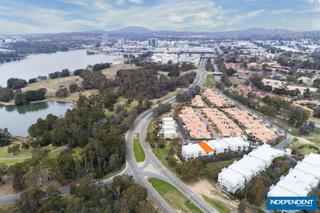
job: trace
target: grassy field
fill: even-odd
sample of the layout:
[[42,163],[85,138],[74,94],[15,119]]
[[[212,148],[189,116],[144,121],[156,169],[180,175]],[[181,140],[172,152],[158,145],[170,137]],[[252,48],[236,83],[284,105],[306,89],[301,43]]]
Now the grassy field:
[[211,75],[207,75],[204,86],[205,87],[213,89],[215,88],[215,81],[213,76]]
[[49,150],[48,157],[53,159],[55,158],[58,158],[59,154],[66,149],[67,149],[67,146],[64,146],[60,147],[53,147],[49,148],[50,152]]
[[[0,147],[0,163],[1,163],[7,166],[10,166],[23,161],[29,158],[31,158],[31,152],[32,148],[26,149],[22,149],[21,144],[21,142],[15,141],[8,146]],[[20,144],[20,151],[15,155],[11,153],[8,152],[8,147],[13,145],[15,144]]]
[[212,199],[208,197],[203,195],[202,198],[203,196],[204,200],[217,210],[218,210],[219,213],[230,213],[229,211],[220,204]]
[[[0,147],[0,158],[12,158],[16,157],[19,158],[31,156],[31,152],[32,148],[26,149],[22,149],[21,144],[20,142],[15,142],[17,141],[13,142],[8,146]],[[8,153],[8,150],[7,150],[9,146],[15,145],[16,144],[20,144],[20,151],[15,155],[11,154],[13,153]]]
[[165,146],[164,148],[160,148],[158,147],[153,149],[153,151],[155,155],[157,158],[158,159],[168,168],[169,168],[169,166],[167,158],[169,155],[170,146],[169,142],[166,142]]
[[134,151],[135,157],[137,162],[143,162],[145,159],[145,155],[143,150],[141,146],[139,137],[135,137],[134,140]]
[[156,178],[151,178],[147,180],[152,184],[152,185],[167,202],[175,209],[179,212],[194,213],[198,213],[203,212],[195,205],[184,195],[173,186],[170,184],[166,182]]

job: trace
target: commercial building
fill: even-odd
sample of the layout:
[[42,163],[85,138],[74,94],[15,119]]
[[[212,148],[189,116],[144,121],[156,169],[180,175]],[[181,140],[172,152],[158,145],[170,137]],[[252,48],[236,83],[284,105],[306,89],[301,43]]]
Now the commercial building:
[[158,45],[158,39],[156,38],[152,38],[148,39],[148,45],[151,47],[157,47]]
[[278,157],[285,155],[284,151],[272,148],[269,144],[264,144],[255,150],[244,156],[241,160],[233,162],[229,167],[225,168],[219,173],[218,178],[218,186],[223,190],[233,194],[239,190],[242,190],[249,181],[251,180],[261,172],[271,165],[273,160]]
[[163,118],[162,119],[162,131],[164,139],[173,139],[177,137],[178,135],[177,131],[177,127],[176,123],[172,117],[165,117]]
[[230,152],[230,151],[237,152],[247,151],[250,147],[250,143],[249,143],[242,138],[240,137],[229,137],[231,138],[226,138],[214,140],[212,140],[205,142],[200,142],[192,144],[192,143],[182,146],[182,150],[181,153],[184,159],[187,160],[194,159],[200,157],[208,156],[212,156],[223,153]]
[[272,197],[287,196],[293,197],[298,196],[308,196],[311,191],[319,186],[320,182],[320,154],[311,154],[308,155],[293,168],[289,172],[286,176],[280,178],[280,180],[277,184],[270,187],[270,191],[268,192],[268,196]]

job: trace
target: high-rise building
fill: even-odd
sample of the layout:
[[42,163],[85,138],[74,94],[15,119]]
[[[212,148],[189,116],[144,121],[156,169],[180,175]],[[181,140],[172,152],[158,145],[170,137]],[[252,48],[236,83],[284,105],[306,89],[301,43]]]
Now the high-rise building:
[[158,45],[158,39],[154,38],[150,38],[148,41],[148,45],[152,47],[157,47]]

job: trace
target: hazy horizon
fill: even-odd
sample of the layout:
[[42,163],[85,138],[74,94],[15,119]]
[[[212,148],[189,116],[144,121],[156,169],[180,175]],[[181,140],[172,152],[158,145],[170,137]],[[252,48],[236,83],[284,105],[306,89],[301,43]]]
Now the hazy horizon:
[[93,0],[56,0],[48,1],[34,0],[30,1],[22,0],[0,0],[0,18],[1,34],[25,34],[44,33],[77,32],[96,30],[110,31],[119,29],[130,26],[139,26],[157,31],[161,30],[178,31],[207,32],[220,32],[247,29],[251,28],[284,29],[295,31],[309,31],[320,30],[320,0],[246,0],[185,0],[181,1],[175,0]]

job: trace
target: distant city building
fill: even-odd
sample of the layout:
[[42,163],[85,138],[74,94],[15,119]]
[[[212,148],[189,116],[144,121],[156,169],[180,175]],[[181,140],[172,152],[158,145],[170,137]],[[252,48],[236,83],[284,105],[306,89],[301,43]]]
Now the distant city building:
[[158,47],[158,39],[154,38],[150,38],[148,41],[148,45],[151,47]]

